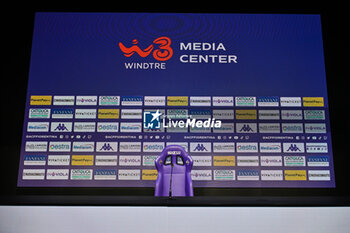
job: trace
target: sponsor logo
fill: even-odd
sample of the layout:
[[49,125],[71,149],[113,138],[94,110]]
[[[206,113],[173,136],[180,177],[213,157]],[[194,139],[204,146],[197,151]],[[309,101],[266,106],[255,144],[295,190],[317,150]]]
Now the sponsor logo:
[[119,131],[119,123],[115,122],[98,122],[97,125],[97,132],[108,132],[115,133]]
[[307,165],[305,163],[305,156],[284,156],[284,166],[303,166]]
[[93,152],[95,148],[94,146],[94,142],[73,142],[73,144],[72,151],[77,152]]
[[236,119],[240,120],[244,119],[248,119],[255,120],[257,119],[257,111],[255,110],[236,110]]
[[52,100],[52,96],[31,96],[30,99],[30,105],[51,105]]
[[213,171],[214,175],[214,180],[222,181],[229,180],[235,180],[235,171],[233,170],[215,170]]
[[285,180],[294,181],[300,180],[301,181],[306,181],[307,179],[306,174],[306,170],[285,170],[284,172]]
[[226,143],[213,143],[213,152],[216,153],[231,153],[235,152],[235,143],[228,142]]
[[120,169],[118,172],[118,179],[121,180],[140,180],[140,170],[138,169],[134,170],[128,169],[122,170],[124,169]]
[[191,172],[191,176],[192,180],[212,180],[212,170],[192,170]]
[[190,130],[191,133],[211,133],[211,128],[204,127],[200,127],[194,126],[195,127],[191,127]]
[[145,169],[143,169],[142,172],[142,180],[156,180],[158,175],[157,170]]
[[173,145],[175,145],[182,146],[187,153],[188,151],[188,143],[186,142],[168,142],[167,141],[166,146]]
[[120,142],[120,152],[141,152],[141,142]]
[[42,166],[46,165],[46,155],[24,155],[24,165],[27,166],[27,165],[30,166]]
[[309,153],[328,153],[328,148],[327,143],[306,143],[306,152]]
[[118,157],[117,155],[109,155],[111,156],[107,155],[96,155],[95,158],[95,165],[98,166],[115,166],[117,165]]
[[119,119],[119,109],[98,109],[98,119]]
[[283,143],[283,152],[286,153],[304,153],[304,143]]
[[258,106],[261,107],[278,107],[279,105],[279,98],[275,96],[264,96],[260,97],[257,97]]
[[235,105],[239,107],[255,107],[256,105],[256,97],[235,97]]
[[133,45],[129,48],[125,46],[122,42],[119,42],[119,47],[124,54],[125,57],[130,57],[137,53],[140,57],[144,58],[151,54],[152,50],[153,51],[152,56],[158,61],[165,61],[169,60],[172,56],[173,55],[173,51],[171,47],[170,48],[171,43],[171,39],[168,37],[166,37],[162,36],[164,37],[159,37],[153,41],[153,43],[143,50],[137,45],[139,40],[135,39],[132,41]]
[[100,96],[99,99],[99,105],[101,105],[116,106],[120,105],[120,96]]
[[121,122],[120,125],[120,132],[141,132],[142,128],[142,123],[140,122]]
[[141,156],[127,155],[120,155],[119,158],[119,166],[140,166],[141,164]]
[[261,166],[282,166],[282,156],[261,156],[260,159]]
[[96,117],[96,109],[76,109],[75,114],[75,118],[78,119],[95,119]]
[[117,152],[118,150],[118,142],[96,142],[96,152]]
[[260,152],[263,153],[280,153],[281,151],[281,143],[261,143],[259,144],[260,148]]
[[278,123],[259,123],[259,133],[280,133],[280,124]]
[[145,96],[144,99],[144,105],[147,106],[165,106],[165,96]]
[[164,144],[166,143],[162,142],[143,142],[143,152],[161,152],[164,148]]
[[234,133],[234,123],[222,123],[220,127],[217,127],[213,128],[213,132],[216,133]]
[[330,171],[328,170],[309,170],[308,173],[308,177],[310,181],[330,181]]
[[235,166],[235,156],[214,156],[213,161],[213,165],[216,166]]
[[29,111],[29,118],[43,118],[47,119],[50,118],[50,111],[51,111],[50,109],[36,108],[30,108]]
[[213,110],[213,118],[218,119],[230,119],[230,120],[234,119],[234,110]]
[[48,180],[68,180],[69,176],[69,169],[47,169],[46,178]]
[[302,114],[302,110],[281,110],[281,116],[282,120],[302,120],[303,118]]
[[301,107],[301,98],[299,97],[280,97],[280,105],[283,107]]
[[71,169],[71,180],[92,180],[92,178],[93,170],[91,169]]
[[53,141],[49,143],[49,151],[52,152],[70,152],[71,150],[71,142],[55,142]]
[[25,151],[28,152],[46,152],[47,150],[47,146],[48,142],[44,141],[27,141],[25,147]]
[[76,105],[97,105],[97,96],[77,96],[76,99]]
[[70,162],[70,156],[68,155],[49,155],[48,158],[48,165],[51,166],[69,166]]
[[121,119],[142,119],[142,109],[122,109],[121,112]]
[[202,166],[211,166],[212,164],[212,157],[210,156],[192,156],[193,162],[193,166],[199,167]]
[[28,122],[27,128],[27,132],[48,132],[49,130],[49,122]]
[[303,124],[301,123],[282,123],[282,133],[303,133]]
[[52,118],[55,119],[72,119],[74,114],[74,109],[52,109]]
[[96,123],[94,122],[75,122],[74,125],[74,132],[95,132]]
[[167,96],[167,105],[170,106],[188,106],[188,97],[186,96]]
[[51,132],[72,132],[72,122],[52,122],[51,125]]
[[251,153],[258,152],[258,143],[236,143],[237,147],[237,152],[242,153]]
[[143,102],[143,97],[141,96],[123,96],[121,100],[121,104],[124,106],[142,106]]
[[257,156],[237,156],[237,165],[240,166],[259,166],[259,157]]
[[156,155],[144,155],[143,157],[143,161],[142,165],[145,166],[155,166],[155,161],[158,156]]
[[237,180],[241,180],[245,181],[246,179],[246,181],[251,180],[259,180],[260,176],[259,178],[259,171],[255,170],[240,170],[238,171],[237,172]]
[[211,97],[209,96],[202,96],[204,97],[198,96],[191,96],[190,99],[190,106],[211,106]]
[[259,110],[258,112],[259,116],[259,120],[278,120],[280,119],[280,115],[279,110]]
[[305,123],[305,133],[326,133],[326,124],[318,123]]
[[213,99],[213,106],[233,106],[234,104],[234,100],[232,96],[221,96],[223,97],[214,96]]
[[236,123],[236,133],[257,133],[257,124],[255,123]]
[[94,171],[94,180],[116,180],[117,176],[116,170],[112,169],[97,169],[95,170]]
[[206,119],[211,118],[211,110],[203,110],[191,109],[189,112],[190,118],[193,119]]
[[44,180],[45,176],[45,169],[23,169],[22,175],[22,179],[25,180]]
[[75,101],[75,97],[73,96],[54,96],[53,105],[74,105]]
[[167,112],[167,118],[172,119],[187,119],[188,117],[188,110],[186,109],[168,109]]
[[309,156],[307,159],[307,165],[310,167],[318,167],[329,166],[329,157],[327,156]]
[[324,101],[323,97],[303,97],[303,106],[306,107],[324,107]]
[[276,180],[283,180],[283,171],[281,170],[261,170],[261,180],[265,181]]
[[194,142],[192,143],[191,141],[190,146],[190,152],[203,153],[210,152],[212,151],[211,144],[211,143],[204,142],[206,143],[198,142]]
[[305,120],[325,120],[325,111],[323,110],[304,110],[304,116]]

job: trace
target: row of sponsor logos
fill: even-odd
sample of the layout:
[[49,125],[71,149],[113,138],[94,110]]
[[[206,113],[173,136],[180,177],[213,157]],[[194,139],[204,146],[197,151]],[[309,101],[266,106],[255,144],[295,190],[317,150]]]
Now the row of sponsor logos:
[[[229,109],[185,109],[168,109],[165,116],[165,109],[157,109],[162,114],[160,118],[175,119],[204,119],[213,118],[221,120],[245,119],[254,120],[301,120],[325,120],[325,110],[304,110],[304,115],[302,110],[278,110],[235,109],[237,110]],[[84,109],[62,108],[55,108],[51,109],[47,108],[30,108],[28,118],[31,119],[50,119],[50,115],[52,119],[110,119],[142,119],[145,112],[157,111],[153,109],[120,109],[94,109]]]
[[264,143],[252,142],[213,142],[215,143],[207,142],[189,142],[189,148],[187,142],[127,142],[116,142],[112,141],[104,142],[84,141],[85,142],[77,141],[72,142],[70,141],[26,141],[24,150],[27,152],[76,152],[94,152],[109,153],[118,152],[118,143],[119,145],[119,152],[161,152],[167,145],[180,145],[187,151],[194,153],[235,153],[233,152],[242,153],[306,153],[328,153],[328,145],[326,142],[318,143],[288,142],[289,143],[269,142]]
[[155,96],[63,96],[57,95],[53,96],[49,95],[30,95],[30,105],[91,105],[116,106],[120,105],[125,106],[172,106],[229,106],[254,107],[256,106],[265,107],[274,107],[278,106],[293,107],[301,107],[302,105],[306,107],[324,107],[324,97],[288,97],[266,96],[259,97],[247,96],[239,96],[235,97],[231,96]]
[[[130,133],[151,132],[165,132],[163,131],[178,133],[188,132],[188,128],[186,127],[173,126],[169,127],[163,125],[158,129],[151,129],[145,128],[141,122],[73,122],[50,122],[27,122],[27,132],[55,132],[59,133],[70,132],[90,132],[113,133]],[[325,133],[327,132],[325,123],[261,123],[250,123],[221,123],[220,127],[198,127],[194,124],[190,126],[189,131],[195,133],[239,133],[305,133],[316,134],[321,133]]]
[[[329,167],[329,157],[324,155],[314,155],[306,157],[297,155],[273,156],[274,155],[248,156],[220,155],[208,156],[197,156],[192,156],[194,167],[217,166],[257,166],[280,167],[284,166],[301,167],[307,166],[310,167]],[[158,156],[154,155],[96,155],[48,155],[48,156],[40,154],[26,154],[24,157],[24,166],[49,166],[108,166],[155,166],[155,161]]]
[[[241,181],[289,181],[331,181],[330,170],[259,170],[191,170],[191,177],[193,181],[232,181],[236,180]],[[134,181],[141,180],[157,180],[157,170],[145,169],[142,170],[138,169],[119,169],[118,171],[114,169],[48,169],[23,169],[22,178],[24,180],[46,180],[59,180],[122,180],[130,180]]]

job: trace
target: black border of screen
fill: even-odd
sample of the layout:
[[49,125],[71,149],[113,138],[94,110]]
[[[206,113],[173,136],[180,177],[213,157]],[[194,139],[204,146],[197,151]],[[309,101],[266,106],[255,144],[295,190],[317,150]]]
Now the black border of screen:
[[[8,78],[8,84],[2,86],[3,101],[5,101],[5,107],[11,114],[2,122],[8,122],[2,134],[6,136],[1,145],[1,153],[4,157],[1,166],[3,173],[1,180],[0,204],[23,205],[127,205],[212,206],[282,206],[316,206],[349,205],[350,192],[347,188],[349,176],[347,168],[350,159],[346,157],[347,149],[346,131],[350,128],[348,122],[339,120],[346,116],[345,53],[346,13],[339,8],[334,9],[326,5],[316,7],[294,6],[278,8],[267,4],[262,7],[213,8],[179,9],[155,9],[150,6],[128,9],[117,7],[104,8],[93,6],[82,6],[78,4],[78,6],[33,6],[16,8],[3,15],[3,20],[6,24],[4,30],[7,37],[6,57],[9,63],[3,67],[3,77]],[[336,183],[336,188],[308,188],[304,189],[296,188],[194,188],[194,198],[153,198],[154,188],[21,188],[17,187],[17,181],[21,138],[30,62],[30,54],[33,31],[35,12],[143,12],[190,13],[225,13],[270,14],[316,14],[321,15],[329,105]],[[18,82],[19,77],[25,81]]]

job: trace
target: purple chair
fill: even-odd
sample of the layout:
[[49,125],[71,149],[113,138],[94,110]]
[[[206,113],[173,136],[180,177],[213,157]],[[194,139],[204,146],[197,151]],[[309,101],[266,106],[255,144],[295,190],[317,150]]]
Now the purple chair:
[[193,189],[191,175],[191,170],[193,165],[193,161],[191,157],[186,152],[183,147],[176,145],[171,145],[164,148],[164,149],[155,161],[155,165],[158,172],[158,176],[156,181],[155,192],[155,196],[193,196]]

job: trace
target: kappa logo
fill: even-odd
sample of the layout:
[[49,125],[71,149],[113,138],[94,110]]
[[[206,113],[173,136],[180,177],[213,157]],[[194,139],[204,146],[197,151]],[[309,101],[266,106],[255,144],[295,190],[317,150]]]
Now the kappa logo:
[[241,132],[253,132],[253,129],[248,125],[250,124],[244,124],[243,127],[238,131]]
[[296,144],[291,144],[289,148],[288,147],[287,151],[297,152],[295,151],[301,151]]
[[[144,58],[150,55],[153,49],[153,52],[152,54],[155,59],[159,61],[164,61],[168,60],[172,57],[173,53],[173,51],[171,47],[170,48],[171,43],[171,39],[167,37],[160,37],[156,39],[155,39],[152,44],[143,50],[137,45],[139,40],[135,39],[133,40],[133,44],[131,47],[127,48],[127,47],[122,44],[124,43],[119,42],[119,47],[124,54],[125,57],[130,57],[135,53],[136,53],[143,58]],[[159,45],[157,49],[154,49],[155,45]]]
[[195,151],[208,151],[206,147],[202,144],[198,144],[194,150]]

